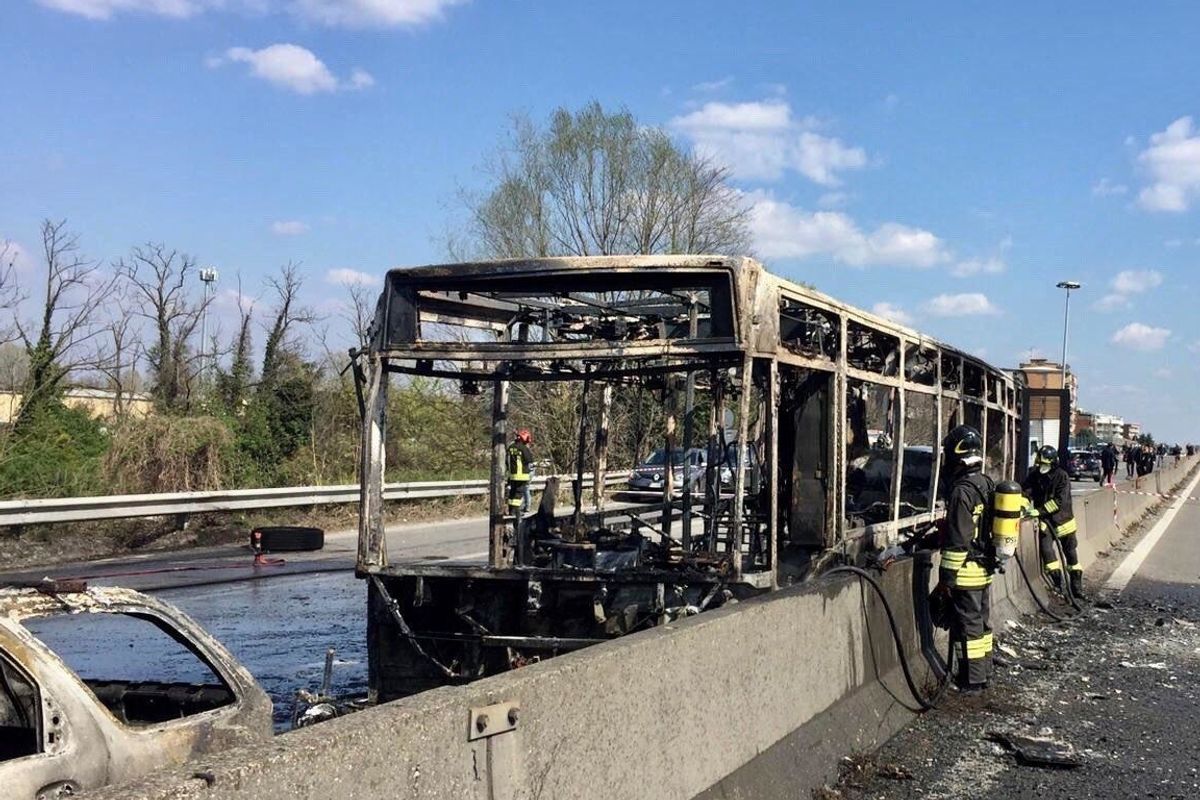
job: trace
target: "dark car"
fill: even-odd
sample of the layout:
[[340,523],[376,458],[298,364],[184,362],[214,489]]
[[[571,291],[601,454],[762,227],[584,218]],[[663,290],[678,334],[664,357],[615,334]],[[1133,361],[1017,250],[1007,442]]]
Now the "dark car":
[[[703,492],[708,460],[706,448],[694,447],[686,451],[677,447],[671,456],[672,482],[672,492],[678,497],[687,485],[696,493]],[[627,484],[627,493],[639,495],[661,495],[667,466],[666,448],[655,451],[632,471]],[[719,463],[718,475],[722,494],[732,493],[739,448],[736,442],[727,444],[725,454]],[[759,462],[755,449],[750,447],[746,486],[746,494],[757,494],[759,487]]]
[[1069,477],[1073,480],[1100,480],[1102,476],[1102,466],[1100,458],[1094,453],[1087,451],[1073,451],[1068,459],[1067,470]]
[[[662,448],[652,452],[643,462],[633,469],[627,484],[628,493],[643,495],[661,495],[668,461],[666,448]],[[685,483],[690,483],[693,490],[699,489],[705,473],[706,454],[703,448],[692,448],[686,451],[682,448],[677,448],[671,454],[670,463],[672,471],[672,488],[674,493],[682,493]]]

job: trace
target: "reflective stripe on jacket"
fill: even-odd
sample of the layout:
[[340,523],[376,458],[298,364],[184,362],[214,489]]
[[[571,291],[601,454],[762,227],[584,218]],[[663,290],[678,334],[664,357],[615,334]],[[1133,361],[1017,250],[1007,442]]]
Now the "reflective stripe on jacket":
[[947,503],[946,518],[946,541],[941,553],[939,581],[950,588],[973,590],[986,588],[992,581],[991,571],[985,566],[986,546],[983,522],[994,493],[994,482],[987,476],[977,471],[959,477],[951,489]]
[[1032,505],[1043,517],[1047,518],[1056,535],[1060,537],[1069,535],[1077,532],[1078,526],[1073,514],[1070,480],[1065,470],[1057,466],[1044,474],[1035,468],[1029,472],[1022,486]]
[[508,481],[528,482],[532,477],[529,471],[530,451],[526,445],[519,443],[512,443],[507,450],[507,463]]

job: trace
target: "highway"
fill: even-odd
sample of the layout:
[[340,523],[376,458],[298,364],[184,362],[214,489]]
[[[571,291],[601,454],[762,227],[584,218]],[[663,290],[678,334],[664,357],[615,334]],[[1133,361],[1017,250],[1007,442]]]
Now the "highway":
[[[323,551],[282,554],[283,565],[255,566],[248,546],[234,545],[173,552],[157,552],[4,573],[4,579],[36,581],[45,576],[84,577],[96,585],[120,585],[153,593],[185,611],[220,639],[256,677],[275,701],[278,724],[288,716],[295,689],[319,686],[325,650],[333,647],[337,654],[334,673],[336,692],[351,694],[365,691],[366,675],[365,620],[365,587],[353,574],[357,530],[329,531]],[[487,554],[486,517],[392,526],[387,530],[388,552],[392,561],[483,561]],[[1097,483],[1086,481],[1073,484],[1073,495],[1095,491]]]
[[[40,580],[43,576],[85,577],[95,585],[121,585],[152,593],[182,609],[210,631],[248,668],[274,700],[277,727],[283,727],[289,715],[297,688],[318,689],[327,648],[336,650],[333,690],[340,695],[366,693],[365,585],[353,576],[357,531],[328,532],[324,550],[315,553],[286,553],[282,566],[255,566],[247,546],[226,546],[175,552],[159,552],[8,573],[0,577],[9,580]],[[387,532],[389,553],[393,559],[482,561],[487,555],[487,518],[476,518],[391,527]],[[88,654],[79,654],[79,663],[87,663]],[[143,652],[142,659],[155,657]]]
[[[974,704],[952,696],[943,708],[924,716],[876,753],[863,773],[854,772],[854,785],[838,785],[839,797],[852,800],[882,797],[905,800],[970,796],[982,800],[1034,797],[1050,800],[1104,800],[1129,797],[1200,798],[1200,738],[1196,721],[1200,716],[1200,686],[1195,679],[1200,653],[1200,478],[1196,477],[1155,524],[1096,563],[1086,574],[1090,592],[1101,601],[1064,625],[1036,622],[1001,633],[997,640],[1010,650],[1007,667],[1000,669],[990,697]],[[1081,765],[1073,770],[1025,767],[995,740],[998,731],[1046,738],[1072,746]],[[910,777],[901,783],[893,778],[898,770]]]
[[[143,591],[150,591],[257,580],[312,573],[353,570],[357,543],[357,530],[327,531],[325,546],[322,551],[281,554],[270,558],[283,558],[283,565],[256,566],[248,545],[229,545],[178,551],[159,551],[84,562],[69,563],[52,567],[43,566],[2,573],[0,579],[35,582],[45,576],[64,577],[85,577],[95,585],[119,585]],[[487,517],[478,517],[389,527],[387,531],[388,554],[392,560],[481,560],[487,557]]]

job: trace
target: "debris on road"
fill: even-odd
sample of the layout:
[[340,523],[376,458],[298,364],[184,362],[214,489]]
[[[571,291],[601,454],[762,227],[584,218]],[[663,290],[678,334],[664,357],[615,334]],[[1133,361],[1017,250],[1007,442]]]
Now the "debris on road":
[[988,739],[1000,743],[1013,752],[1019,762],[1027,766],[1062,768],[1072,769],[1082,766],[1082,761],[1071,744],[1043,736],[1028,736],[998,731],[988,732]]

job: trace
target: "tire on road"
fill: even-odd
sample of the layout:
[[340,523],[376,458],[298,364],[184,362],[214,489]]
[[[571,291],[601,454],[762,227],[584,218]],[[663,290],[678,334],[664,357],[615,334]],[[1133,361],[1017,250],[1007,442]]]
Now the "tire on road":
[[324,545],[325,533],[323,529],[313,527],[293,526],[265,526],[252,529],[250,536],[251,549],[259,549],[264,552],[282,552],[313,551],[322,549]]

